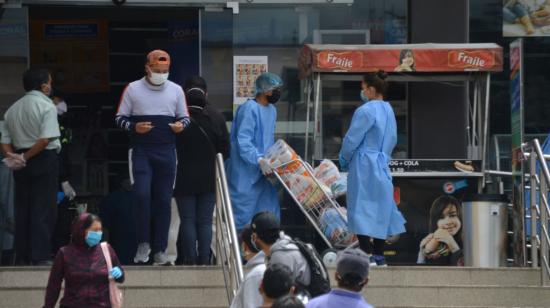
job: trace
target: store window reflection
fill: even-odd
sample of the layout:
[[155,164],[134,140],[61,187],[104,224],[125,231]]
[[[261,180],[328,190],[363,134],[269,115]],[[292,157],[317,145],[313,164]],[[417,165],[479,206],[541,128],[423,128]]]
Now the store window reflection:
[[[406,24],[407,0],[378,0],[374,1],[355,1],[353,5],[335,5],[257,6],[241,7],[239,14],[232,15],[230,11],[216,12],[202,12],[202,72],[212,86],[209,94],[210,100],[225,113],[229,121],[235,108],[233,104],[233,92],[232,69],[233,56],[268,56],[268,70],[281,76],[285,85],[284,93],[280,102],[276,106],[278,111],[277,138],[284,138],[299,153],[303,154],[305,149],[306,111],[306,100],[303,81],[298,78],[297,62],[299,51],[304,44],[313,43],[360,44],[406,43]],[[352,81],[327,85],[331,89],[326,95],[335,99],[325,100],[328,103],[326,117],[338,116],[339,120],[326,128],[331,141],[326,144],[330,149],[327,154],[334,152],[340,145],[354,110],[359,104],[360,100],[358,96],[360,86]],[[407,114],[405,103],[403,114]],[[407,100],[403,96],[398,100]],[[406,118],[399,122],[406,123]],[[232,28],[233,33],[226,31]],[[406,151],[406,145],[402,148]],[[400,133],[406,134],[405,130]]]
[[0,74],[0,119],[2,119],[4,114],[8,107],[22,95],[23,90],[20,78],[27,67],[28,59],[28,12],[26,8],[0,9],[0,65],[4,74]]

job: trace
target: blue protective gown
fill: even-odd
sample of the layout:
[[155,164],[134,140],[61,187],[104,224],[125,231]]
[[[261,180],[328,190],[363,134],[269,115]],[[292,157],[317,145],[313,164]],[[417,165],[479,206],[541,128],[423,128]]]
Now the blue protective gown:
[[263,211],[269,211],[280,217],[280,212],[277,191],[267,178],[262,175],[257,160],[263,157],[268,148],[274,144],[274,138],[276,119],[276,110],[273,105],[263,106],[251,99],[246,102],[238,108],[233,121],[230,134],[231,150],[230,158],[226,162],[226,170],[235,223],[237,230],[241,230],[248,224],[256,213]]
[[393,198],[393,187],[389,164],[391,157],[391,153],[397,141],[397,128],[394,113],[389,103],[379,100],[373,100],[360,106],[354,113],[350,127],[344,139],[340,154],[340,158],[349,164],[347,203],[348,222],[350,231],[356,234],[382,239],[405,232],[405,220],[397,207]]

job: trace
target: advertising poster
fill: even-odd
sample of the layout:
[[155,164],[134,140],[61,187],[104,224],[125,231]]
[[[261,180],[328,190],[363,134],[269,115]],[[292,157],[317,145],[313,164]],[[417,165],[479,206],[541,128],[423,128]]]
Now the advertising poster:
[[510,44],[510,72],[511,114],[511,131],[512,177],[513,188],[512,195],[513,208],[514,214],[513,227],[515,231],[513,241],[515,259],[521,267],[525,262],[525,250],[524,239],[519,235],[524,233],[519,231],[525,230],[524,219],[524,193],[522,159],[522,152],[521,145],[524,139],[523,110],[523,43],[522,39],[517,39]]
[[249,99],[255,96],[255,81],[258,76],[268,70],[268,56],[234,56],[233,78],[234,82],[233,95],[234,110]]
[[[462,202],[465,196],[477,192],[478,177],[464,177],[435,178],[411,177],[394,177],[394,198],[400,211],[406,220],[406,233],[400,235],[398,239],[391,239],[384,252],[389,264],[440,266],[464,266],[462,229],[463,225],[462,214]],[[442,237],[446,240],[437,240]]]
[[503,67],[503,61],[502,48],[495,44],[419,44],[415,45],[335,45],[331,46],[313,45],[306,45],[301,51],[299,61],[300,75],[303,79],[313,72],[362,72],[382,70],[389,72],[454,72],[477,71],[500,72]]
[[503,24],[502,28],[504,37],[517,37],[540,36],[550,36],[550,0],[504,0],[502,9],[503,11]]

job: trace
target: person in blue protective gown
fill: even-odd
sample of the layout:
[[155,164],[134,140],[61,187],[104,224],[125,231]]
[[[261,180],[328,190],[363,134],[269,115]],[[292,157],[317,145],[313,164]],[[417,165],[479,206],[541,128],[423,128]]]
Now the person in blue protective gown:
[[387,266],[383,254],[385,240],[390,236],[405,232],[405,220],[397,208],[393,196],[393,186],[389,166],[392,151],[396,145],[397,137],[397,127],[394,113],[390,104],[383,99],[388,87],[387,76],[383,71],[366,74],[363,79],[361,97],[364,102],[354,113],[349,129],[344,139],[339,158],[342,169],[349,169],[348,181],[347,204],[348,223],[350,231],[358,235],[360,248],[370,255],[371,265]]
[[256,213],[266,211],[272,212],[279,217],[280,213],[277,191],[264,175],[270,175],[272,171],[266,159],[263,158],[268,148],[274,144],[274,137],[277,113],[274,104],[279,100],[283,83],[280,77],[272,73],[267,72],[260,75],[255,81],[256,95],[254,99],[250,99],[239,107],[235,114],[230,134],[231,151],[230,156],[226,163],[226,170],[236,229],[240,232],[251,220]]

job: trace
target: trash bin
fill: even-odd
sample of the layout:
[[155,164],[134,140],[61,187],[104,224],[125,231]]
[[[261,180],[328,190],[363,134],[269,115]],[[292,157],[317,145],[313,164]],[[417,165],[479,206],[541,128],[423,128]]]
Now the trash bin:
[[481,195],[466,196],[463,201],[462,211],[463,227],[463,249],[465,266],[482,267],[499,267],[506,266],[507,235],[508,225],[508,207],[509,199],[504,195],[479,194]]

